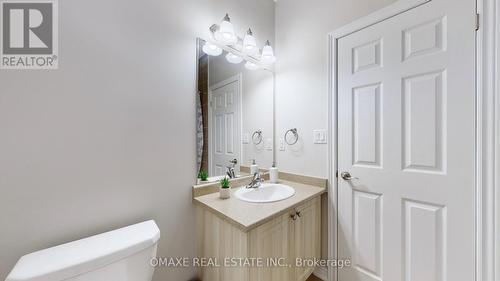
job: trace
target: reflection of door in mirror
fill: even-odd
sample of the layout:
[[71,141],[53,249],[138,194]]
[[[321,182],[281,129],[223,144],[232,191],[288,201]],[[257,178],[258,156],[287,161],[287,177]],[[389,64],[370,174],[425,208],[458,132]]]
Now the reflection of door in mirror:
[[209,146],[208,156],[209,160],[209,170],[211,175],[216,176],[224,175],[227,167],[233,159],[237,159],[238,163],[234,168],[234,173],[239,174],[239,165],[241,157],[241,108],[240,104],[241,96],[241,73],[218,83],[210,86],[209,95],[209,127],[210,129],[208,142]]

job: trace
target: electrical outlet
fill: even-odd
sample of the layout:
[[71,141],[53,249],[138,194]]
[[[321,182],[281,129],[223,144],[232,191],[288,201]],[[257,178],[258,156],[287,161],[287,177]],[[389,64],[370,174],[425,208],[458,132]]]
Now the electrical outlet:
[[266,150],[271,151],[273,150],[273,143],[272,139],[266,139],[266,143],[265,144]]
[[250,142],[249,138],[250,140],[250,138],[248,133],[244,133],[242,136],[242,143],[245,144],[249,144]]
[[281,151],[285,151],[285,143],[283,138],[280,138],[279,141],[279,150]]
[[327,142],[327,131],[324,129],[321,129],[317,130],[313,130],[313,140],[314,144],[326,144]]

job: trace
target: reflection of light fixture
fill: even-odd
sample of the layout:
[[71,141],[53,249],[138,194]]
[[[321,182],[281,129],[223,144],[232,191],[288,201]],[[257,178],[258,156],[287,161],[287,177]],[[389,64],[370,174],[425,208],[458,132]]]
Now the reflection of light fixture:
[[203,46],[202,48],[203,52],[209,55],[213,56],[217,56],[221,55],[223,50],[219,47],[210,42],[206,42]]
[[274,55],[273,49],[270,44],[269,40],[267,40],[265,45],[262,51],[261,61],[265,64],[270,64],[274,63],[276,59]]
[[258,51],[259,50],[257,46],[255,37],[254,37],[251,29],[249,28],[243,40],[243,51],[246,53],[250,55],[256,54]]
[[248,60],[245,64],[245,68],[249,70],[255,70],[259,69],[259,66],[256,64],[249,61]]
[[225,45],[232,45],[234,44],[239,40],[234,31],[234,28],[232,24],[228,15],[229,14],[226,14],[221,23],[218,31],[215,32],[215,39],[219,42]]
[[226,60],[231,63],[236,64],[238,64],[242,62],[243,60],[243,58],[232,53],[228,53],[226,56]]

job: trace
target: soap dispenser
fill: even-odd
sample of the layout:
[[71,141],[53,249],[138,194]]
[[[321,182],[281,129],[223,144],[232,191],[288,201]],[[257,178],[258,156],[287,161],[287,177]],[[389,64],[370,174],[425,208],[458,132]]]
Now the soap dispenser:
[[253,175],[259,172],[259,168],[257,164],[256,165],[256,160],[254,159],[252,159],[252,165],[250,167],[250,174]]
[[278,183],[279,179],[278,178],[279,174],[278,169],[276,166],[276,162],[273,162],[273,164],[271,168],[269,170],[269,175],[270,179],[269,179],[271,183]]

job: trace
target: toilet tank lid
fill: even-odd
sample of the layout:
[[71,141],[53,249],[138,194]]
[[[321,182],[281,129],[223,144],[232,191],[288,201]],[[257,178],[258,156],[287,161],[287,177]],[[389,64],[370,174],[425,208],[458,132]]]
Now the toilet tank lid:
[[14,268],[8,276],[6,281],[58,281],[67,279],[96,269],[130,256],[156,244],[160,236],[160,231],[154,221],[151,220],[140,223],[94,236],[35,252],[24,256],[18,261]]

